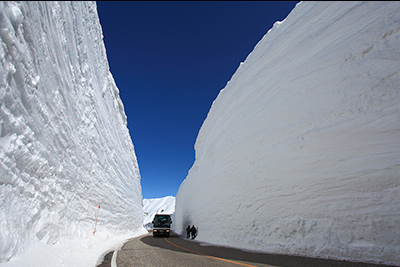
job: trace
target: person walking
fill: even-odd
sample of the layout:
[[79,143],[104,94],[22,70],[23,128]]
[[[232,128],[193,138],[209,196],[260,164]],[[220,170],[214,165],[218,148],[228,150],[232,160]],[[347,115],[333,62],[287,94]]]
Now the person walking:
[[186,229],[187,234],[187,238],[190,238],[191,230],[191,228],[189,224],[188,227]]
[[193,225],[190,230],[191,230],[191,233],[192,237],[190,238],[195,239],[196,235],[197,235],[197,231],[194,225]]

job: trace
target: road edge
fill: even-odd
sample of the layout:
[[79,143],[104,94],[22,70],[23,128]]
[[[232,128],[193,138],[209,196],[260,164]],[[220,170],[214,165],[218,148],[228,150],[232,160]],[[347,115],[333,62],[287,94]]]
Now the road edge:
[[111,261],[111,267],[117,267],[116,258],[117,260],[117,253],[118,251],[117,250],[113,252],[113,255]]

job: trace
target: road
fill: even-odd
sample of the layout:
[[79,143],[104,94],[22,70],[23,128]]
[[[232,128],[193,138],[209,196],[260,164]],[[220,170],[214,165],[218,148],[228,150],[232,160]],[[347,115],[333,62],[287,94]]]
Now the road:
[[[117,252],[116,263],[117,267],[189,267],[220,267],[247,266],[270,267],[274,266],[295,267],[383,267],[388,265],[382,265],[359,263],[355,263],[344,261],[318,259],[294,256],[281,255],[258,253],[247,252],[235,249],[208,245],[192,240],[181,238],[173,233],[169,238],[159,237],[155,238],[150,234],[131,239]],[[103,267],[112,266],[105,261],[99,266]],[[105,257],[111,262],[112,252]]]

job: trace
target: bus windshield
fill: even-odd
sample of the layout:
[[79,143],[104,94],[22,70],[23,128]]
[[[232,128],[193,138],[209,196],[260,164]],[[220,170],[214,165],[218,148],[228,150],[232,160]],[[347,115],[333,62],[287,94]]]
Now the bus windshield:
[[171,221],[170,215],[156,215],[154,218],[153,222],[153,226],[156,227],[170,227]]

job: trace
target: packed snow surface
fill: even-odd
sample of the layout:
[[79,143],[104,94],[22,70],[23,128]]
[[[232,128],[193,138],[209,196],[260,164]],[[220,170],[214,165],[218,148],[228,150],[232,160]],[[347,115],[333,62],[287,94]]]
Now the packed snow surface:
[[0,206],[0,260],[3,266],[94,266],[103,252],[123,240],[143,232],[143,210],[139,170],[132,141],[129,134],[123,104],[120,98],[118,89],[110,72],[95,2],[35,2],[0,2]]
[[195,144],[196,159],[185,180],[177,192],[174,228],[184,235],[185,225],[194,224],[198,227],[198,240],[216,244],[267,252],[400,265],[400,38],[400,2],[324,2],[307,2],[298,3],[284,21],[275,23],[240,66],[214,102],[200,130]]
[[162,198],[147,199],[143,199],[143,205],[144,215],[143,224],[146,229],[149,230],[153,228],[152,222],[156,214],[168,214],[173,215],[175,210],[175,197],[171,196],[167,196]]

